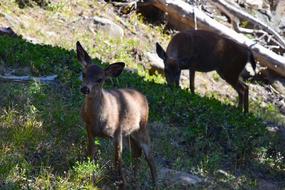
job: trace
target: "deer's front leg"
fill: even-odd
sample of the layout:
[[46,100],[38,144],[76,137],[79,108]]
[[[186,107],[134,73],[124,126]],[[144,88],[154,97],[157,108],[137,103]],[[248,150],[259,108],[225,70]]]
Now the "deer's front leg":
[[119,128],[114,138],[115,154],[115,167],[118,173],[119,181],[119,189],[124,189],[125,181],[122,171],[122,148],[123,140],[122,133],[120,129]]
[[195,71],[190,69],[189,70],[189,78],[190,82],[189,80],[190,84],[190,88],[191,92],[192,93],[194,94],[195,92],[195,88],[194,90],[195,86],[194,88],[195,84],[195,81],[194,83],[195,79]]
[[96,158],[96,148],[94,142],[94,136],[93,134],[90,126],[86,126],[88,137],[87,153],[87,155],[91,160],[95,160]]

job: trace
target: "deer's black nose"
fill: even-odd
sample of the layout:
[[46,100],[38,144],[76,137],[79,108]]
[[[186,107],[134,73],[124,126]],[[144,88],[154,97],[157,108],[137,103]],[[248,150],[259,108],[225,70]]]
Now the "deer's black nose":
[[90,92],[89,88],[86,86],[83,87],[79,90],[84,94],[89,94]]

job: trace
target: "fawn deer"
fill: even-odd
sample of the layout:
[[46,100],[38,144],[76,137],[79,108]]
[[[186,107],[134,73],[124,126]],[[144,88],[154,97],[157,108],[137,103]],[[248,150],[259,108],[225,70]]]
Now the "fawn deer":
[[130,136],[130,140],[132,155],[134,162],[134,176],[136,179],[139,158],[143,150],[143,152],[150,168],[152,179],[155,186],[157,175],[154,160],[152,156],[150,144],[150,139],[147,127],[149,109],[146,97],[136,90],[130,89],[122,89],[104,90],[103,85],[105,80],[111,77],[116,77],[120,75],[124,68],[125,64],[121,62],[114,63],[103,69],[92,63],[91,58],[81,45],[80,42],[76,42],[77,57],[83,68],[83,83],[81,91],[85,96],[85,101],[81,110],[81,116],[85,122],[88,136],[88,142],[87,153],[93,160],[96,152],[96,148],[94,142],[94,137],[108,137],[113,139],[115,150],[115,167],[118,173],[119,180],[121,181],[119,188],[124,189],[125,180],[122,171],[122,151],[123,147],[122,142],[124,136]]
[[209,31],[201,30],[187,30],[189,31],[184,31],[177,34],[172,38],[165,53],[164,49],[156,42],[156,51],[158,55],[164,62],[164,71],[167,82],[170,85],[179,85],[181,70],[185,69],[189,69],[190,90],[194,94],[194,85],[195,73],[196,71],[205,72],[216,70],[219,75],[237,91],[239,98],[239,107],[244,109],[244,112],[248,112],[248,87],[244,82],[239,79],[240,74],[248,61],[251,63],[253,70],[255,70],[256,64],[252,53],[249,48],[240,45],[231,40]]

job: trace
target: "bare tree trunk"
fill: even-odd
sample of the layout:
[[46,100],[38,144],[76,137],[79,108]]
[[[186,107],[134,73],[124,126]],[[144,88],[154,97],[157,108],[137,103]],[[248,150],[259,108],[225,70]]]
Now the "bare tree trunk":
[[194,28],[195,25],[194,20],[194,14],[196,15],[198,28],[212,31],[216,32],[244,46],[249,47],[252,51],[255,57],[260,63],[262,65],[267,67],[276,72],[285,78],[285,57],[278,55],[270,50],[265,48],[254,41],[248,38],[243,35],[236,32],[213,19],[208,16],[203,12],[197,8],[192,6],[189,4],[180,0],[154,0],[146,3],[150,4],[167,13],[169,17],[172,17],[179,21],[190,28]]

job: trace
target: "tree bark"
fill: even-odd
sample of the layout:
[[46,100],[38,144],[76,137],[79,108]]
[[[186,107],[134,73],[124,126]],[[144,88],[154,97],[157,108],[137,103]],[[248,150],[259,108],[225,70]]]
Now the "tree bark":
[[203,12],[197,8],[192,6],[189,4],[180,0],[154,0],[146,3],[150,4],[167,13],[169,17],[172,17],[179,21],[190,28],[194,28],[195,25],[194,20],[194,13],[197,20],[198,29],[203,29],[212,31],[220,34],[244,46],[249,47],[252,51],[255,57],[260,63],[260,64],[269,68],[284,77],[285,77],[285,57],[279,55],[275,53],[270,50],[265,48],[254,41],[248,38],[243,35],[236,32],[213,19],[208,16]]

